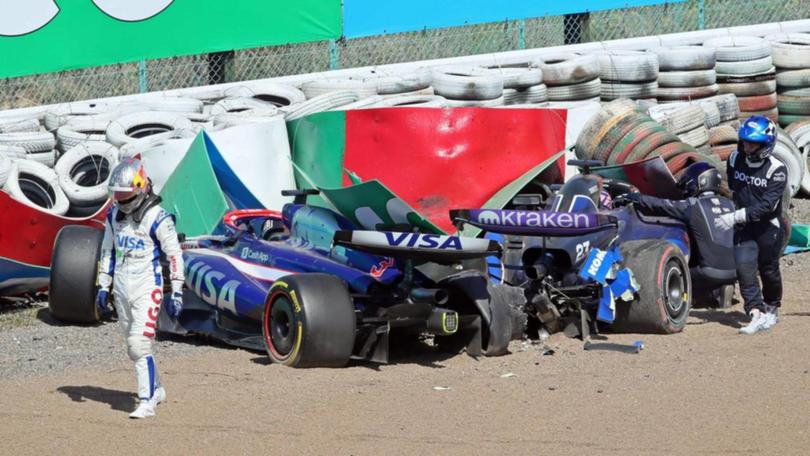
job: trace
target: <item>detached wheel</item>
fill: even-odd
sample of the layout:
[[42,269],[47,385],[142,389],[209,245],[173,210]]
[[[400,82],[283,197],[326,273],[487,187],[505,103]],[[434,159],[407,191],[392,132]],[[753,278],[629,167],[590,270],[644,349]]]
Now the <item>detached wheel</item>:
[[688,264],[681,250],[672,243],[658,241],[634,241],[623,244],[621,251],[627,266],[633,273],[640,286],[635,300],[629,304],[620,300],[616,300],[616,319],[613,324],[613,329],[622,332],[651,333],[667,334],[681,332],[685,326],[691,306],[691,280],[688,270]]
[[55,319],[66,322],[87,324],[99,322],[100,317],[95,302],[97,272],[103,237],[103,231],[84,226],[70,225],[60,229],[55,240],[51,264],[49,291],[49,310]]
[[275,282],[268,292],[263,319],[263,334],[268,355],[272,362],[294,367],[341,367],[346,365],[352,353],[356,335],[356,322],[354,306],[345,283],[336,277],[325,274],[313,273],[286,276]]

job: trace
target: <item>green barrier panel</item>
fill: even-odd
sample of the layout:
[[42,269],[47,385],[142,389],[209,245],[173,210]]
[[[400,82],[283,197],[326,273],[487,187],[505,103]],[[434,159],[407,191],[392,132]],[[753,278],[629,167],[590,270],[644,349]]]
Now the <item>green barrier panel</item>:
[[[340,111],[318,113],[287,123],[287,128],[294,168],[297,187],[301,189],[322,187],[329,188],[340,188],[343,184],[343,163],[345,147],[345,113]],[[321,206],[330,206],[322,197],[312,197],[308,199],[311,204]]]
[[163,200],[162,207],[176,215],[177,221],[177,231],[192,236],[210,234],[219,223],[229,208],[224,195],[220,187],[208,156],[203,135],[201,132],[192,143],[187,153],[171,175],[162,189],[160,195]]
[[151,59],[313,41],[336,39],[341,36],[341,0],[298,0],[291,2],[256,0],[207,0],[203,2],[188,0],[74,0],[57,2],[46,0],[0,1],[0,78],[11,77]]
[[793,224],[789,241],[789,245],[800,248],[810,248],[810,225]]

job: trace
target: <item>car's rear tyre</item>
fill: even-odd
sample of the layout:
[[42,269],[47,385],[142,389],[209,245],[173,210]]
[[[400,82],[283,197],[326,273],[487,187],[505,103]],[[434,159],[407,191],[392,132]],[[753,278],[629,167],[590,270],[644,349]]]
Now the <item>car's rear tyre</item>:
[[356,335],[356,321],[354,306],[345,283],[336,277],[326,274],[313,273],[286,276],[275,282],[268,292],[262,324],[266,350],[272,362],[294,367],[343,367],[351,357]]
[[69,225],[60,230],[55,240],[52,256],[49,291],[49,311],[55,319],[67,322],[84,324],[98,322],[100,318],[95,302],[96,294],[96,279],[103,235],[103,231],[85,226]]
[[640,287],[635,299],[630,303],[617,299],[616,304],[616,318],[612,326],[614,330],[624,332],[670,334],[683,331],[691,306],[691,280],[688,270],[688,263],[681,250],[672,243],[653,240],[628,242],[622,245],[621,251],[627,267],[632,271]]

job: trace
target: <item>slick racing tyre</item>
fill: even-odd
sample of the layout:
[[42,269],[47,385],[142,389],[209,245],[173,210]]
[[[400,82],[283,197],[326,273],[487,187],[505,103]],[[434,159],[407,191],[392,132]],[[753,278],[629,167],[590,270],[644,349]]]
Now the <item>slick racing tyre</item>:
[[668,334],[683,331],[691,306],[691,281],[687,261],[680,249],[672,243],[658,240],[644,240],[624,243],[621,247],[621,252],[626,261],[626,265],[633,273],[640,287],[633,301],[627,302],[616,299],[616,317],[612,327],[615,331],[623,332]]
[[95,285],[103,235],[101,230],[79,225],[68,225],[60,230],[55,241],[52,256],[49,290],[49,309],[52,316],[58,320],[72,323],[89,324],[98,322],[100,318],[95,302],[97,289]]
[[335,276],[318,273],[288,275],[276,281],[270,289],[266,300],[262,326],[267,354],[272,362],[294,367],[343,367],[348,361],[352,353],[356,336],[356,322],[354,306],[345,283]]

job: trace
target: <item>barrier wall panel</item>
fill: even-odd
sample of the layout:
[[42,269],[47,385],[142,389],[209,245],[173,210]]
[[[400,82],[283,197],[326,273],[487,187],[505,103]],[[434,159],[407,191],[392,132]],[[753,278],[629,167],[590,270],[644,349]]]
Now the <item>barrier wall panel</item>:
[[121,2],[117,0],[58,1],[58,8],[53,0],[26,0],[17,2],[0,2],[0,78],[12,77],[150,59],[332,39],[341,36],[341,0],[298,0],[294,2],[275,0],[208,0],[201,2],[190,0],[141,0],[137,2]]
[[406,2],[381,2],[377,0],[344,0],[344,35],[349,38],[395,33],[517,19],[560,15],[663,4],[681,3],[686,0],[663,1],[659,0],[571,0],[563,2],[543,1],[505,0],[495,2],[488,0],[447,0],[440,2],[432,0],[413,0]]

